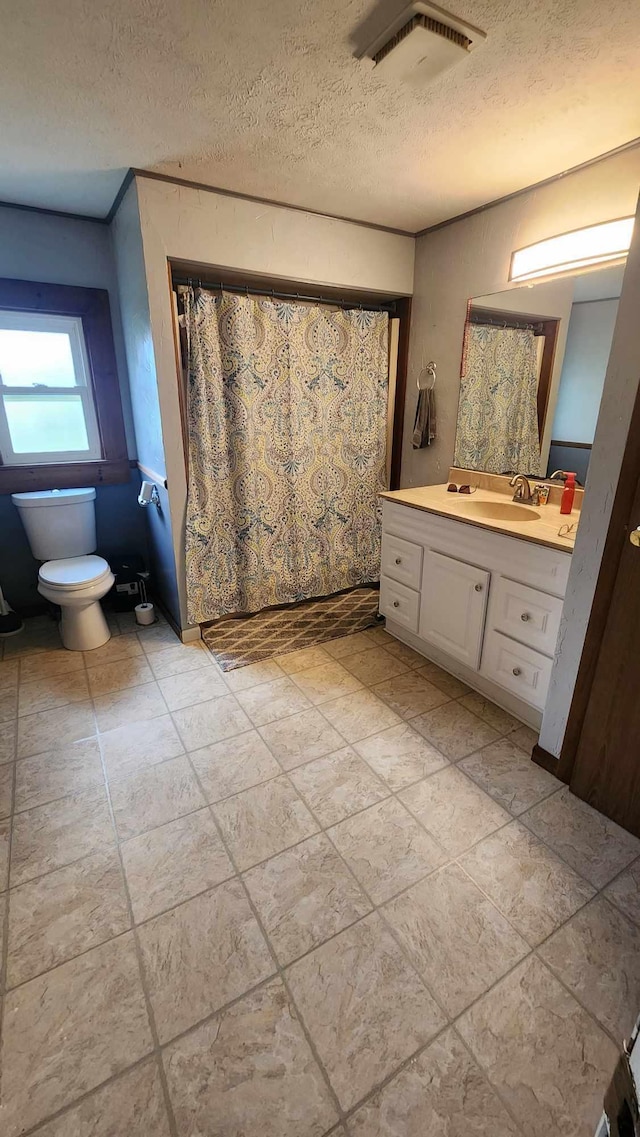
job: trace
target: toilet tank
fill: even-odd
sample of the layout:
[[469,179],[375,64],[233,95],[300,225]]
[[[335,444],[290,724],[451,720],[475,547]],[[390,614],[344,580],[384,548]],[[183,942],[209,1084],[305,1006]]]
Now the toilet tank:
[[94,552],[96,548],[95,502],[96,492],[94,488],[37,491],[11,494],[12,500],[19,512],[33,556],[40,561],[54,560],[84,555]]

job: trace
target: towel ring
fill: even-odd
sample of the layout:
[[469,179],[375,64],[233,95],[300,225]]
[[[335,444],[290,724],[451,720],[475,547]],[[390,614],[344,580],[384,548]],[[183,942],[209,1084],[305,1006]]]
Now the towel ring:
[[429,391],[434,389],[436,380],[436,362],[430,361],[420,372],[417,381],[417,387],[418,391]]

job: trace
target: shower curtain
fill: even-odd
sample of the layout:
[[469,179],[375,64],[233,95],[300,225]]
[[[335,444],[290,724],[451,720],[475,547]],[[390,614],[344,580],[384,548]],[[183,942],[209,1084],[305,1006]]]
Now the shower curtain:
[[188,409],[189,465],[186,544],[188,614],[191,622],[200,623],[231,613],[252,613],[267,607],[331,593],[379,579],[380,523],[377,514],[377,493],[384,488],[388,365],[388,320],[387,313],[333,308],[232,293],[185,289],[183,293],[188,351]]
[[511,470],[538,475],[542,473],[537,416],[537,395],[538,367],[536,338],[531,330],[475,325],[470,325],[467,330],[465,373],[461,380],[454,462],[456,466],[502,473]]

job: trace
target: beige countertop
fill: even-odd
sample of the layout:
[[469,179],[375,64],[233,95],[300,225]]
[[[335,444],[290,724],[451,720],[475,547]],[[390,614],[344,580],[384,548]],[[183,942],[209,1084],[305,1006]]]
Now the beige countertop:
[[512,503],[512,490],[508,495],[484,488],[480,488],[470,495],[448,492],[444,484],[383,492],[380,496],[386,500],[424,511],[443,516],[477,527],[502,533],[506,535],[541,545],[571,553],[574,546],[576,530],[568,537],[560,537],[558,531],[564,524],[577,524],[580,518],[580,511],[574,509],[570,515],[560,515],[559,506],[550,503],[544,506],[516,507],[523,509],[523,519],[527,509],[533,510],[539,515],[538,519],[519,520],[515,517],[507,520],[490,519],[471,515],[465,511],[470,503]]

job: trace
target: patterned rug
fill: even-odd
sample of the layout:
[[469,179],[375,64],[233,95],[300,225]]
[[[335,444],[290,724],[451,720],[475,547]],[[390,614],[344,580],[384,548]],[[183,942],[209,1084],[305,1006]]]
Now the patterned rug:
[[310,601],[282,609],[266,611],[246,618],[227,619],[202,629],[203,639],[223,671],[228,671],[282,654],[349,635],[375,625],[377,621],[379,589],[369,586],[316,601]]

